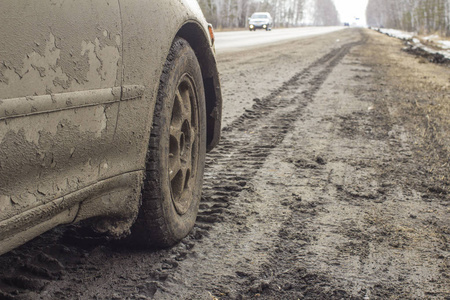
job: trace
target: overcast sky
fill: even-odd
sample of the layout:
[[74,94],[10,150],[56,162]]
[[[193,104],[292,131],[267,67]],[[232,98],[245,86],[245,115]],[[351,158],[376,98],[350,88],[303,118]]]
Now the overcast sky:
[[[351,24],[356,22],[358,25],[366,25],[365,11],[367,6],[368,0],[333,0],[338,11],[342,22],[347,22]],[[360,19],[357,23],[355,18],[359,18]]]

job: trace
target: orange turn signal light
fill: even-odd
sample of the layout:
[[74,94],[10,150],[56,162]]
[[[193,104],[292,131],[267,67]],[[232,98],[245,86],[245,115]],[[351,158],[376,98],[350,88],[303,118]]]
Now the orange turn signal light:
[[215,39],[214,32],[212,24],[208,24],[208,30],[210,35],[211,41],[212,46],[214,46]]

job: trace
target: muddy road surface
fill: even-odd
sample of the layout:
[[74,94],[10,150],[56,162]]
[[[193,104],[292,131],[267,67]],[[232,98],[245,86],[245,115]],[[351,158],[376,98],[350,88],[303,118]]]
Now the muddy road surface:
[[366,29],[347,29],[324,35],[239,52],[217,53],[225,98],[222,142],[207,158],[203,197],[197,223],[192,233],[174,248],[162,250],[131,249],[97,235],[82,226],[60,227],[7,254],[0,257],[0,299],[371,299],[450,299],[449,240],[450,69],[403,52],[401,42]]

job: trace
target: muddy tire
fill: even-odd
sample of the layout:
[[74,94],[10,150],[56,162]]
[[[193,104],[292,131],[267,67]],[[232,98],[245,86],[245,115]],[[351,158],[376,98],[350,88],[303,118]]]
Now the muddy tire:
[[137,220],[132,229],[132,241],[142,246],[168,247],[176,243],[186,236],[193,228],[196,218],[200,201],[204,170],[206,147],[206,123],[205,100],[201,70],[195,54],[185,39],[176,38],[172,45],[162,73],[149,144],[146,166],[146,176],[142,193],[142,203]]

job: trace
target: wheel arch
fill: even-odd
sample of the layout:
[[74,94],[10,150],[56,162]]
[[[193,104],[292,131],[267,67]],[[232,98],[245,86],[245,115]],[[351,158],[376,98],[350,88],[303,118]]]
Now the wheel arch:
[[197,23],[189,22],[182,26],[177,33],[177,36],[186,40],[194,51],[201,68],[205,93],[207,121],[206,119],[207,133],[206,148],[207,152],[211,151],[218,143],[220,138],[222,107],[222,98],[219,78],[214,51],[210,44],[210,42],[201,26]]

